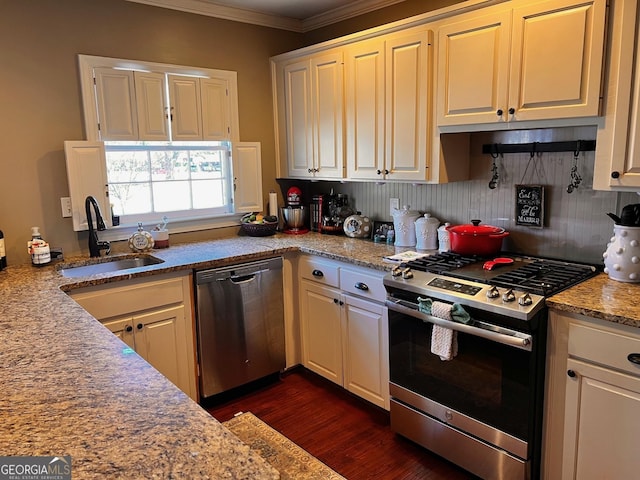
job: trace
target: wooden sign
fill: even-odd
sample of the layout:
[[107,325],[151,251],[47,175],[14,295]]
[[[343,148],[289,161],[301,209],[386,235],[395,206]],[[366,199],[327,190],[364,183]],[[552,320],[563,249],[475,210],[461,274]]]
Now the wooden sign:
[[515,219],[517,225],[543,228],[544,224],[544,187],[540,185],[516,185]]

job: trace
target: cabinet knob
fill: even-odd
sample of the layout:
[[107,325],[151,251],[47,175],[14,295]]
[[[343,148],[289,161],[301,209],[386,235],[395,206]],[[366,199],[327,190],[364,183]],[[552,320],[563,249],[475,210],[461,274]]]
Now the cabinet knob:
[[512,108],[509,108],[508,112],[510,115],[514,115],[515,113],[515,108],[511,107]]
[[322,271],[317,269],[315,269],[312,272],[312,276],[320,278],[324,276],[324,275]]
[[640,353],[632,353],[627,356],[628,361],[629,361],[632,363],[640,365]]
[[388,175],[390,173],[388,169],[385,169],[384,171],[385,175]]
[[308,173],[313,173],[313,169],[309,168],[308,171]]
[[567,375],[572,378],[575,378],[576,376],[576,372],[570,369],[570,370],[567,371]]
[[129,333],[133,331],[133,327],[131,325],[127,325],[125,328],[125,332]]
[[358,282],[353,286],[357,289],[364,291],[368,291],[369,289],[368,285],[362,282]]
[[138,323],[140,324],[136,324],[138,325],[136,326],[138,330],[140,330],[144,328],[144,325],[142,323]]
[[502,116],[504,112],[503,111],[502,109],[498,109],[496,112],[497,117],[498,116]]
[[614,179],[618,179],[620,177],[620,173],[618,171],[614,171],[611,173],[611,177]]
[[378,176],[379,175],[383,174],[382,173],[382,172],[379,168],[377,171]]
[[339,302],[340,301],[336,298],[333,299],[334,303],[334,304],[338,304]]

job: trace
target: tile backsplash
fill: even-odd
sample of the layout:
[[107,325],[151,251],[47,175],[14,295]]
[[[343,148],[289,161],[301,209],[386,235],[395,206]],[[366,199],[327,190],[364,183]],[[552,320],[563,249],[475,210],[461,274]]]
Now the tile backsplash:
[[[490,155],[481,155],[483,143],[527,143],[536,141],[583,140],[595,139],[595,128],[581,128],[473,134],[471,148],[472,152],[470,177],[468,181],[437,185],[398,183],[352,182],[300,182],[286,181],[287,185],[296,184],[305,190],[305,197],[310,199],[312,194],[333,192],[348,194],[351,207],[376,220],[390,220],[389,198],[399,198],[401,205],[410,205],[411,209],[431,214],[441,221],[454,224],[469,223],[471,219],[480,219],[482,223],[502,227],[511,232],[504,245],[505,250],[539,256],[602,264],[602,255],[613,233],[613,221],[607,216],[607,212],[619,213],[625,204],[640,203],[638,194],[597,191],[591,189],[594,167],[594,152],[581,152],[575,162],[582,181],[572,193],[566,192],[571,180],[571,169],[574,164],[574,152],[545,153],[532,156],[528,153],[520,154],[506,154],[496,160],[499,176],[496,188],[490,189],[492,159]],[[519,184],[543,185],[544,189],[544,224],[542,228],[515,225],[515,186]]]

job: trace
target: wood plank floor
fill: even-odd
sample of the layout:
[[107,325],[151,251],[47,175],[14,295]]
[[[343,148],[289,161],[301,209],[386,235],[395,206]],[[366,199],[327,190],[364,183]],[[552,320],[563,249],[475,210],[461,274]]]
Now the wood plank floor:
[[215,418],[222,422],[231,418],[239,411],[252,413],[342,475],[349,480],[382,479],[405,480],[413,479],[430,480],[475,480],[476,477],[391,431],[388,412],[356,397],[330,382],[303,368],[298,368],[284,374],[281,379],[251,392],[229,399],[216,399],[216,403],[204,405]]

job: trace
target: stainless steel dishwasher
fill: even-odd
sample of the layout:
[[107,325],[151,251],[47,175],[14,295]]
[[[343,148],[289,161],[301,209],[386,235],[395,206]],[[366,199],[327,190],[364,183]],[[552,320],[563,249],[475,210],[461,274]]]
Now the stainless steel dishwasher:
[[283,262],[281,257],[213,269],[196,271],[196,289],[198,352],[200,383],[200,397],[205,398],[283,370],[285,366],[284,315],[282,270]]

